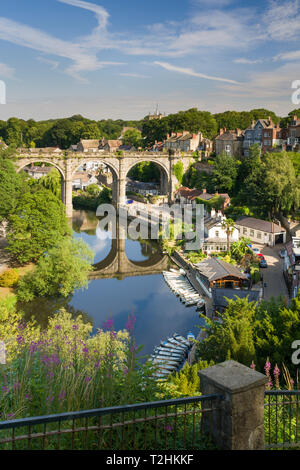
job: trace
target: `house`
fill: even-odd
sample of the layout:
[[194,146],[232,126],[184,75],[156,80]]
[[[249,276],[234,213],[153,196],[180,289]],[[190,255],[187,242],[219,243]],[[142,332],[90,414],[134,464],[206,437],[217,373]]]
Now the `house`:
[[216,155],[223,153],[231,156],[235,156],[239,157],[243,155],[243,148],[244,134],[240,129],[230,130],[225,129],[227,128],[223,128],[219,130],[219,134],[214,140],[214,148]]
[[197,150],[198,151],[202,153],[202,156],[206,158],[210,156],[210,155],[213,151],[213,148],[214,144],[212,140],[205,138],[203,138],[200,142],[198,147]]
[[287,243],[285,247],[286,249],[286,255],[284,259],[284,276],[288,286],[291,295],[294,299],[297,295],[299,290],[300,282],[300,237],[292,237],[292,240]]
[[272,151],[274,147],[280,147],[282,144],[282,131],[278,123],[275,127],[273,124],[272,124],[262,130],[262,151],[263,153]]
[[187,131],[172,133],[171,136],[168,133],[167,138],[164,144],[164,149],[169,150],[179,151],[186,152],[191,152],[196,151],[199,145],[202,140],[202,133],[192,134]]
[[212,299],[212,289],[216,288],[229,289],[240,289],[245,286],[249,286],[249,280],[246,274],[242,273],[237,267],[214,257],[211,257],[195,265],[197,272],[196,276],[197,280],[206,294]]
[[288,125],[287,134],[287,150],[292,151],[298,151],[300,147],[300,120],[295,114],[293,118],[293,119],[289,126]]
[[181,186],[174,194],[175,202],[180,204],[183,205],[188,204],[192,204],[192,207],[196,207],[196,200],[202,193],[202,191],[197,189],[192,189],[185,187]]
[[78,171],[74,176],[72,184],[74,190],[84,190],[89,186],[92,184],[97,184],[95,185],[101,186],[96,176],[94,175],[89,174],[85,172],[80,172]]
[[183,205],[186,204],[192,204],[192,207],[195,209],[198,197],[204,201],[209,201],[214,198],[219,196],[219,197],[223,198],[224,202],[222,207],[222,211],[229,207],[231,201],[230,196],[226,193],[221,194],[217,192],[214,194],[209,194],[206,189],[200,190],[196,189],[192,189],[182,186],[174,193],[175,202]]
[[127,177],[126,182],[126,191],[128,192],[137,193],[145,196],[150,195],[155,196],[160,194],[160,185],[159,183],[151,182],[141,182],[133,180]]
[[[203,251],[209,254],[213,252],[220,252],[227,251],[227,235],[226,231],[223,227],[223,223],[226,218],[220,210],[217,214],[215,210],[212,210],[209,216],[205,217],[204,222],[204,240],[202,248]],[[239,233],[238,228],[234,227],[230,236],[230,244],[239,240]]]
[[123,145],[122,141],[120,140],[110,140],[104,139],[102,142],[101,150],[102,150],[112,153],[110,152],[115,152],[120,149],[118,148]]
[[281,226],[275,223],[258,219],[251,217],[243,217],[236,221],[236,226],[239,231],[240,237],[249,238],[252,242],[262,244],[266,244],[272,246],[276,244],[282,243],[286,243],[286,230]]
[[118,149],[119,151],[128,152],[136,152],[136,148],[132,145],[120,145]]
[[90,153],[94,153],[99,152],[99,149],[101,145],[101,141],[99,140],[90,139],[86,140],[85,139],[81,139],[79,143],[77,145],[77,152]]
[[51,170],[54,167],[49,166],[45,166],[44,162],[41,166],[35,166],[33,162],[31,165],[24,168],[22,169],[31,177],[37,180],[48,175],[48,174]]
[[[250,151],[250,147],[255,144],[259,144],[262,149],[263,141],[263,130],[268,128],[269,130],[276,127],[275,126],[270,116],[268,119],[260,119],[256,121],[252,121],[251,126],[245,130],[244,140],[243,145],[244,156],[249,156]],[[265,140],[270,141],[269,137]],[[266,147],[270,147],[269,143]]]

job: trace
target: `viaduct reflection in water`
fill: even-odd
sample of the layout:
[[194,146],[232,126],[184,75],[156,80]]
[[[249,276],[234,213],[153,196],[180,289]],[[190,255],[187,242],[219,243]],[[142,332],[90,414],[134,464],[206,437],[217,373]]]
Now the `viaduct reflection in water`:
[[[163,271],[169,269],[170,265],[170,261],[168,256],[161,253],[158,244],[154,243],[150,240],[143,241],[139,241],[141,248],[141,252],[145,259],[136,261],[129,259],[126,253],[126,234],[124,234],[124,229],[121,224],[117,220],[117,238],[112,238],[109,252],[105,258],[95,263],[94,270],[90,275],[90,280],[111,278],[115,277],[121,279],[128,277],[144,276],[148,275],[159,274]],[[99,235],[100,240],[103,233],[97,233],[98,230],[99,220],[95,215],[84,211],[75,211],[73,217],[73,230],[78,233],[84,232],[89,235]]]

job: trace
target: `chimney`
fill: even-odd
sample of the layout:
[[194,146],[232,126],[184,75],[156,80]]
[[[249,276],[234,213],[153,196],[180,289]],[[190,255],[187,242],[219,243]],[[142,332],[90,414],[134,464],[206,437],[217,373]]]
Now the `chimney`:
[[202,194],[206,194],[207,193],[207,189],[205,189],[207,188],[203,189]]
[[211,218],[215,218],[216,216],[216,212],[214,208],[212,208],[211,211]]
[[294,115],[293,118],[294,121],[297,121],[298,119],[297,115]]
[[219,133],[220,136],[223,135],[224,131],[224,129],[222,128],[220,128]]

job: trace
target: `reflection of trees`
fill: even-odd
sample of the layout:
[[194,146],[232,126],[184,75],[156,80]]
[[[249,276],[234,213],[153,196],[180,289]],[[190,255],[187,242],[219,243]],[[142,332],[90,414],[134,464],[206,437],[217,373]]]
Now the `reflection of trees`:
[[43,328],[47,326],[49,318],[55,316],[53,315],[63,308],[70,313],[75,320],[81,314],[84,322],[93,324],[93,320],[88,314],[88,313],[74,308],[73,306],[69,305],[73,297],[72,295],[67,298],[60,297],[56,298],[46,298],[46,297],[34,299],[32,302],[24,303],[18,302],[17,307],[18,311],[20,311],[24,313],[25,320],[28,321],[32,318]]

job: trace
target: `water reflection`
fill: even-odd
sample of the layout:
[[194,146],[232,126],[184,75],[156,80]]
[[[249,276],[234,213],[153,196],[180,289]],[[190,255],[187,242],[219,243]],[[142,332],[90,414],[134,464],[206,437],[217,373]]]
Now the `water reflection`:
[[82,314],[86,320],[93,323],[94,331],[101,327],[106,319],[110,316],[114,317],[115,328],[124,329],[129,314],[133,313],[136,317],[135,336],[137,344],[144,345],[143,353],[151,354],[155,345],[176,332],[186,336],[189,331],[198,333],[196,326],[203,323],[194,307],[187,308],[180,301],[168,288],[161,273],[170,267],[170,260],[162,254],[157,244],[150,241],[112,240],[109,232],[101,233],[101,240],[97,236],[98,219],[93,212],[81,211],[75,211],[73,221],[74,237],[83,239],[95,252],[95,271],[92,275],[87,290],[76,291],[69,299],[38,299],[33,303],[28,304],[22,309],[26,311],[27,318],[31,316],[32,312],[36,312],[36,317],[42,325],[46,325],[48,317],[52,315],[61,308],[64,308],[75,316]]

